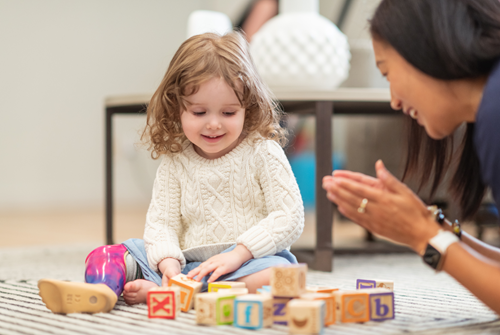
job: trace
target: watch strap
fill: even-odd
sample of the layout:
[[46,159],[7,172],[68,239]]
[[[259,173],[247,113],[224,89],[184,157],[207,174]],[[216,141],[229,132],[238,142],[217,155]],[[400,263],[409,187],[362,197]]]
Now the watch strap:
[[441,270],[445,255],[447,250],[450,245],[456,242],[459,242],[459,238],[454,234],[450,232],[441,230],[440,229],[439,233],[430,240],[422,256],[423,261],[431,267],[437,271]]
[[438,234],[432,238],[427,242],[431,245],[443,255],[445,254],[448,247],[452,244],[456,242],[459,242],[459,238],[453,233],[448,231],[440,230]]

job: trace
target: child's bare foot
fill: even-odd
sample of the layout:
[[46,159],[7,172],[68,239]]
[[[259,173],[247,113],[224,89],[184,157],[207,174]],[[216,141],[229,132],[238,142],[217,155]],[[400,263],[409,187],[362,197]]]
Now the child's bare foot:
[[126,283],[124,287],[123,296],[124,299],[127,304],[130,305],[141,303],[147,303],[147,293],[150,289],[154,287],[159,287],[155,283],[147,280],[142,279],[138,279],[131,282]]

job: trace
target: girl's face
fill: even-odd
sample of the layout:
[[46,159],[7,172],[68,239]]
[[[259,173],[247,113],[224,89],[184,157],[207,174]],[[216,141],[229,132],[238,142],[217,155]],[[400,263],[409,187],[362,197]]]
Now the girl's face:
[[437,79],[425,74],[414,67],[409,63],[391,46],[385,42],[373,38],[373,45],[377,66],[382,74],[390,82],[391,100],[391,107],[396,110],[402,109],[404,113],[415,118],[420,125],[424,127],[428,135],[434,139],[442,139],[449,135],[464,122],[467,118],[462,111],[462,107],[451,82]]
[[245,110],[241,105],[233,89],[220,77],[215,77],[201,84],[197,92],[187,97],[188,105],[186,110],[181,112],[181,122],[184,133],[194,146],[196,152],[201,156],[208,159],[215,159],[221,157],[229,152],[241,142],[240,135],[242,134],[245,117]]

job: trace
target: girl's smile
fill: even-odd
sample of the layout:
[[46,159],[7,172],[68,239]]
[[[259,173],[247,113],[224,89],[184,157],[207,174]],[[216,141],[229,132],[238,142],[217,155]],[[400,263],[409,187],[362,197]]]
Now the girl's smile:
[[225,134],[221,134],[223,135],[202,135],[203,138],[209,143],[216,143],[220,140],[221,140],[224,135],[225,137]]

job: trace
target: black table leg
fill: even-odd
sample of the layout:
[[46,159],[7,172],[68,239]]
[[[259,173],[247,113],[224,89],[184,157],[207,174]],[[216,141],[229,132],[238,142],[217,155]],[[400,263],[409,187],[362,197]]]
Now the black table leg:
[[113,112],[107,107],[105,115],[105,206],[106,228],[106,244],[109,245],[115,244],[113,242],[113,183],[112,168],[113,170],[112,161],[113,156],[112,151],[112,118]]
[[326,197],[326,193],[322,187],[322,177],[332,173],[332,128],[331,121],[333,110],[333,102],[329,101],[320,101],[315,104],[316,112],[316,188],[316,248],[312,268],[321,271],[332,271],[333,267],[333,246],[332,239],[333,217],[333,205]]

